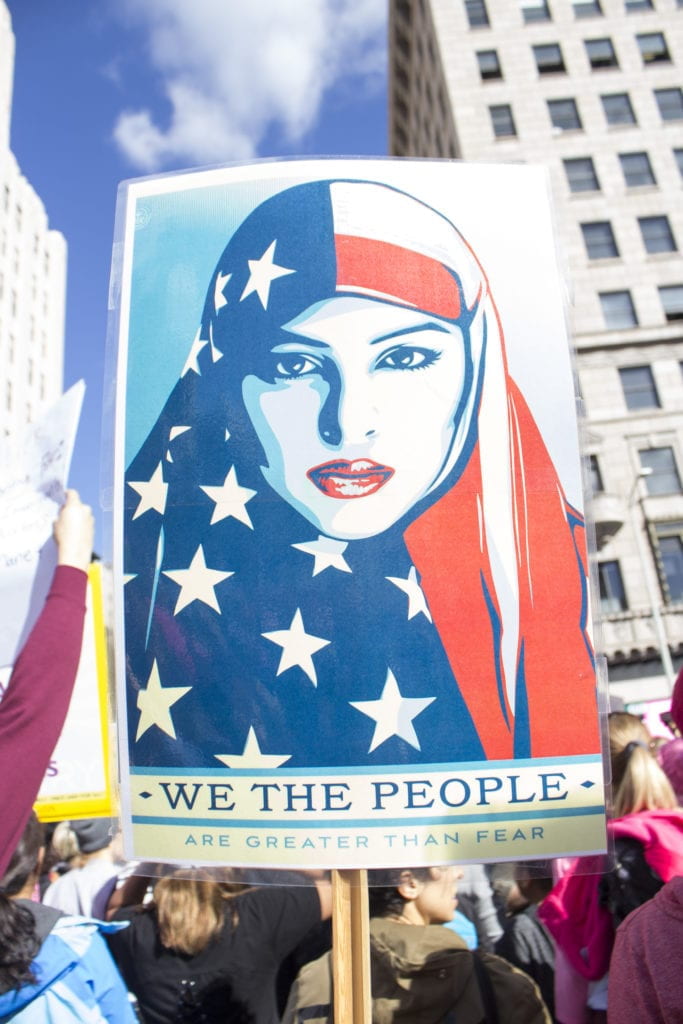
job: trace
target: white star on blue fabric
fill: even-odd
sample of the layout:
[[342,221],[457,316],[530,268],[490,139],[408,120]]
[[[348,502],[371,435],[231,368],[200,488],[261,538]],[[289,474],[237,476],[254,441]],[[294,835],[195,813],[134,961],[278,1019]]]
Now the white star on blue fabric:
[[216,597],[214,588],[220,583],[235,574],[233,572],[211,569],[207,567],[203,549],[201,544],[197,549],[189,567],[185,569],[163,571],[163,575],[167,576],[181,588],[174,611],[175,616],[192,602],[196,600],[206,604],[221,615],[221,610]]
[[[191,426],[181,425],[172,426],[169,432],[169,445],[177,437],[190,430]],[[169,446],[166,453],[166,461],[173,463],[173,457]]]
[[329,568],[334,568],[342,572],[351,573],[351,569],[344,557],[344,553],[349,543],[341,541],[321,535],[315,541],[294,544],[290,545],[296,549],[313,556],[314,560],[312,573],[314,577]]
[[249,729],[244,749],[242,754],[226,755],[217,754],[213,756],[231,769],[250,769],[255,768],[274,769],[279,767],[291,759],[291,755],[274,754],[270,755],[262,753],[253,726]]
[[176,734],[170,711],[170,707],[190,691],[191,687],[163,687],[161,683],[157,662],[154,660],[146,689],[139,690],[137,697],[137,706],[140,711],[140,717],[136,737],[137,742],[149,728],[155,725],[172,738],[176,740]]
[[198,375],[202,375],[198,365],[198,357],[203,348],[209,343],[200,338],[200,331],[198,330],[193,342],[185,364],[181,372],[181,378],[185,376],[190,370]]
[[223,275],[219,270],[215,283],[214,292],[214,300],[215,312],[217,313],[224,307],[228,305],[228,301],[224,295],[224,289],[230,280],[232,275],[228,274]]
[[163,515],[165,511],[168,489],[168,485],[163,479],[163,471],[162,462],[159,463],[148,481],[128,481],[128,485],[140,495],[140,501],[132,518],[136,519],[148,511],[156,511]]
[[288,669],[296,666],[300,667],[314,685],[317,686],[317,675],[313,662],[312,655],[328,645],[331,641],[306,633],[300,609],[297,608],[289,629],[273,631],[262,633],[263,637],[282,647],[282,653],[276,676],[280,675]]
[[233,517],[253,530],[253,525],[246,507],[247,502],[251,500],[256,494],[255,490],[239,485],[234,465],[229,471],[222,485],[218,486],[199,486],[215,504],[210,524],[210,526],[228,517]]
[[253,292],[256,292],[261,302],[263,309],[267,309],[270,289],[272,282],[278,278],[295,272],[294,269],[282,267],[274,263],[274,256],[276,244],[275,239],[258,260],[248,260],[250,275],[249,279],[240,298],[240,302]]
[[413,720],[434,701],[436,697],[420,698],[408,698],[401,695],[397,682],[391,670],[388,668],[386,681],[380,698],[376,700],[348,702],[355,708],[375,721],[376,726],[368,753],[370,753],[387,740],[396,735],[418,750],[422,749],[413,725]]
[[212,361],[214,363],[218,362],[223,356],[223,354],[215,345],[213,337],[213,325],[211,321],[209,324],[209,342]]
[[408,618],[409,620],[421,613],[424,614],[428,621],[432,622],[432,617],[427,604],[426,599],[417,578],[417,572],[415,566],[412,565],[407,578],[389,577],[384,577],[389,581],[405,593],[408,598]]

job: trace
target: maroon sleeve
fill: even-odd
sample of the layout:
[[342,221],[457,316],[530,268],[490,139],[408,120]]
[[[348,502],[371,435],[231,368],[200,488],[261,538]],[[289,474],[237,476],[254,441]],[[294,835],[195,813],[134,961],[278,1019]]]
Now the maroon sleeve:
[[[672,916],[664,911],[664,898],[673,883],[669,883],[653,898],[631,913],[617,930],[615,944],[610,965],[608,997],[608,1024],[658,1024],[683,1020],[683,978],[680,965],[680,953],[683,936],[683,915]],[[675,884],[681,885],[681,879],[676,879]]]
[[57,566],[44,608],[13,667],[4,698],[0,703],[0,806],[3,812],[0,833],[0,878],[4,874],[25,826],[65,720],[79,662],[82,641],[87,575],[82,570],[67,566]]

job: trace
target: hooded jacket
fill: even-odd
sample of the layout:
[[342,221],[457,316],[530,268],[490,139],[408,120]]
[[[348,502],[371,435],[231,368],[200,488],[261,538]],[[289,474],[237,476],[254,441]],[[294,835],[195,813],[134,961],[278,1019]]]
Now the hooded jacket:
[[[614,928],[611,913],[600,903],[599,882],[608,865],[603,857],[581,858],[579,873],[576,869],[559,881],[539,909],[539,917],[549,930],[575,970],[589,980],[596,980],[602,977],[608,969],[614,940]],[[642,844],[646,862],[664,882],[683,873],[683,811],[675,809],[637,812],[608,823],[608,835],[614,839],[623,838],[635,839]]]
[[22,899],[22,905],[31,911],[36,922],[36,931],[43,942],[32,967],[36,982],[0,995],[0,1024],[10,1020],[19,1024],[134,1024],[136,1020],[125,985],[99,932],[120,929],[121,924],[109,924],[85,918],[64,916],[53,910]]
[[[452,1019],[461,1024],[480,1024],[491,1019],[486,1013],[485,1000],[475,967],[475,956],[479,956],[489,980],[500,1024],[550,1024],[550,1018],[536,985],[529,977],[500,958],[487,953],[475,954],[469,951],[461,938],[441,925],[409,925],[386,918],[373,918],[370,923],[372,1024],[442,1024]],[[321,1024],[332,1020],[331,956],[327,955],[303,967],[291,992],[282,1024]]]

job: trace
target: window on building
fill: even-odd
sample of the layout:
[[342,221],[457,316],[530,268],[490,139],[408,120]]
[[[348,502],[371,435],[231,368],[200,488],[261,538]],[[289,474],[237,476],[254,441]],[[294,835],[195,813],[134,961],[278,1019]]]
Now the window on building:
[[45,376],[42,374],[40,376],[40,387],[39,389],[40,399],[45,400],[46,388]]
[[476,55],[481,80],[503,79],[502,70],[497,51],[495,50],[478,51]]
[[401,96],[394,94],[393,101],[395,113],[405,122],[408,118],[409,114],[408,106],[405,100]]
[[638,322],[630,291],[625,290],[599,293],[599,297],[606,329],[613,330],[633,327],[638,325]]
[[394,142],[396,146],[400,151],[405,152],[408,146],[408,138],[403,125],[395,121],[393,125],[393,132]]
[[681,489],[680,480],[672,447],[658,447],[639,450],[639,455],[642,469],[652,471],[643,477],[649,495],[659,495],[679,493]]
[[651,165],[648,154],[644,152],[618,154],[626,186],[630,188],[657,184]]
[[588,257],[591,260],[619,257],[619,253],[610,221],[596,221],[581,224],[582,231]]
[[393,71],[396,81],[401,85],[403,89],[408,90],[410,83],[409,76],[406,70],[401,65],[394,63]]
[[662,286],[658,289],[664,313],[667,321],[670,322],[683,319],[683,284],[680,285]]
[[14,318],[17,314],[17,294],[15,290],[12,290],[11,294],[10,311],[10,315]]
[[589,456],[589,472],[591,489],[593,494],[598,494],[604,491],[603,481],[598,458],[594,453]]
[[15,224],[17,232],[21,232],[22,228],[23,218],[23,213],[21,205],[17,205],[15,212]]
[[649,408],[660,408],[660,403],[651,368],[648,364],[639,366],[625,367],[618,369],[627,409],[633,411]]
[[548,3],[544,0],[520,0],[520,8],[524,22],[528,23],[551,20],[551,15]]
[[568,99],[548,100],[547,103],[552,126],[559,131],[578,130],[583,129],[576,102],[573,98]]
[[485,0],[465,0],[465,10],[470,28],[488,27],[490,23],[489,20]]
[[612,42],[609,38],[600,38],[602,39],[584,40],[586,51],[590,65],[593,70],[597,70],[618,67],[617,57]]
[[680,88],[668,88],[655,90],[655,96],[656,100],[662,120],[666,121],[683,119],[683,90]]
[[623,611],[628,608],[620,567],[618,561],[610,561],[598,562],[598,568],[600,599],[601,613],[606,614],[613,614]]
[[644,65],[660,62],[670,62],[671,59],[665,38],[663,33],[659,32],[636,35],[636,39]]
[[7,411],[12,411],[12,382],[8,380],[6,383],[6,407]]
[[571,192],[598,191],[600,187],[592,158],[588,157],[572,158],[563,160],[566,177]]
[[508,104],[501,104],[488,107],[490,114],[494,135],[498,138],[515,136],[517,134],[511,106]]
[[638,218],[641,233],[646,251],[651,254],[676,251],[677,248],[669,222],[668,217],[664,215]]
[[628,93],[617,93],[613,94],[602,95],[601,99],[607,123],[611,126],[631,124],[636,124],[636,119]]
[[652,0],[624,0],[624,5],[626,13],[632,13],[645,10],[649,10],[653,8],[653,4]]
[[556,43],[551,44],[533,45],[533,53],[539,75],[561,73],[565,71],[565,67],[560,45]]
[[4,211],[7,212],[9,208],[10,200],[10,189],[8,185],[4,185]]
[[678,148],[673,150],[673,154],[678,168],[679,173],[683,178],[683,148]]
[[406,60],[410,60],[411,52],[411,45],[409,37],[396,25],[395,28],[395,41],[398,49]]
[[678,602],[683,601],[683,521],[673,521],[665,523],[661,522],[654,524],[654,533],[658,550],[656,560],[664,597],[667,602]]
[[584,2],[578,1],[572,3],[574,14],[577,19],[598,16],[602,15],[602,9],[599,0],[584,0]]

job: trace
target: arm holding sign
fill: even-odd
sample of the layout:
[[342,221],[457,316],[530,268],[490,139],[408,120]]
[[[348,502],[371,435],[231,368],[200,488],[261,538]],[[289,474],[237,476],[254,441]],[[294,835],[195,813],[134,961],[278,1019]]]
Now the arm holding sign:
[[85,609],[86,571],[91,558],[94,524],[91,508],[83,504],[76,491],[68,491],[54,528],[58,557],[52,584],[42,612],[14,665],[5,696],[0,705],[0,804],[3,808],[3,827],[0,833],[0,875],[4,871],[23,831],[66,717],[80,656]]

